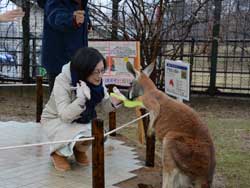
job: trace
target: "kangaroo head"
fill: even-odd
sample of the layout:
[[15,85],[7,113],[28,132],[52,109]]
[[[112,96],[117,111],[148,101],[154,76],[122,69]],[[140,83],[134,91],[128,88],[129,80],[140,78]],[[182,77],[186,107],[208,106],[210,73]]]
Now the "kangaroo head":
[[155,88],[155,86],[151,79],[150,80],[149,76],[152,72],[154,67],[154,64],[152,63],[145,68],[142,72],[137,71],[130,62],[127,62],[126,67],[127,65],[127,69],[134,77],[134,79],[131,84],[131,87],[129,88],[128,97],[130,100],[138,97],[141,96],[151,88]]

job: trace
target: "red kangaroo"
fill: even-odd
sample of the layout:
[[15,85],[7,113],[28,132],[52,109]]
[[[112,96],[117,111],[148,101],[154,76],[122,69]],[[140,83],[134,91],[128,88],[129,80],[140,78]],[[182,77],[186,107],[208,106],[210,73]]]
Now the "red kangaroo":
[[169,97],[163,92],[157,89],[155,85],[149,77],[149,76],[153,70],[154,65],[152,63],[141,72],[136,70],[128,61],[127,66],[128,71],[136,78],[132,81],[129,93],[129,99],[137,98],[142,101],[144,106],[150,113],[149,134],[155,133],[158,139],[162,142],[163,148],[162,155],[163,177],[162,188],[212,188],[213,175],[215,170],[215,149],[208,128],[205,123],[203,123],[196,112],[191,108],[183,103]]

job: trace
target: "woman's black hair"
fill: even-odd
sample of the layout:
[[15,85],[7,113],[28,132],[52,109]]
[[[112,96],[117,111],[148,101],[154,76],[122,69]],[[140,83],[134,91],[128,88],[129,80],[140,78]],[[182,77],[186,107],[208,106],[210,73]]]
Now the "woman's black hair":
[[77,79],[78,82],[80,80],[85,81],[91,75],[95,68],[97,64],[101,61],[103,61],[105,70],[107,66],[106,63],[106,61],[102,54],[96,49],[91,47],[83,47],[85,48],[81,48],[76,52],[71,61],[70,68],[71,71],[76,73]]

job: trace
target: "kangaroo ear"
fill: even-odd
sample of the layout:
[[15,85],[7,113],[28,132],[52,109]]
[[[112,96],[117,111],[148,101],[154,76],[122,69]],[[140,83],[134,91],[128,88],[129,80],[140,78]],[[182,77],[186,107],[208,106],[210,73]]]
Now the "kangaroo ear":
[[136,78],[138,78],[140,73],[138,72],[130,62],[127,62],[126,65],[127,70]]
[[154,67],[154,65],[156,64],[152,63],[148,65],[142,72],[148,76],[148,78],[153,71]]

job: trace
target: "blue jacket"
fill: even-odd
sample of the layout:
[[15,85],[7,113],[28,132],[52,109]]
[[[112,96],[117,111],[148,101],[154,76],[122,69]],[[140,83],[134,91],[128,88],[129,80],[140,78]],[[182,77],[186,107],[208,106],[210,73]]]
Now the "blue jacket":
[[[84,47],[88,45],[88,25],[89,19],[88,10],[87,6],[84,7],[85,15],[84,19],[84,23],[79,27],[74,26],[73,12],[79,9],[78,7],[79,5],[72,0],[47,0],[44,9],[44,23],[42,51],[42,64],[46,69],[48,73],[59,74],[61,71],[63,65],[69,62],[74,54],[79,48]],[[86,5],[88,0],[81,0]]]

